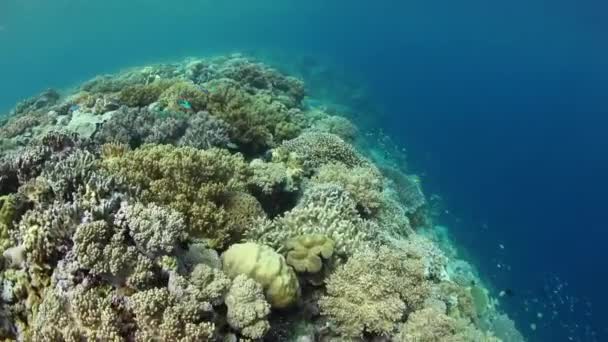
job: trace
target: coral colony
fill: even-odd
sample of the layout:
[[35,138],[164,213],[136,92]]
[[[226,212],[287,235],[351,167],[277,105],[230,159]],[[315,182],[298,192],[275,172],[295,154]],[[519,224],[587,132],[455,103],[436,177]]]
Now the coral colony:
[[18,104],[0,125],[0,339],[26,341],[320,341],[519,341],[523,340],[469,263],[459,258],[449,240],[435,228],[418,177],[374,157],[374,151],[356,146],[364,138],[348,118],[304,105],[304,82],[239,55],[139,67],[113,75],[96,77],[66,95],[50,90]]

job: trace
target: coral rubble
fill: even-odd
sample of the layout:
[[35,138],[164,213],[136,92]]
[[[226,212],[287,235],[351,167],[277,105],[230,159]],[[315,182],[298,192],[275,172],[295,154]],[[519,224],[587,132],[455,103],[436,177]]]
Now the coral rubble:
[[117,74],[96,77],[65,95],[51,89],[20,103],[0,122],[0,340],[39,341],[429,341],[499,341],[506,336],[520,336],[471,266],[432,240],[433,225],[419,179],[403,168],[378,162],[376,151],[367,150],[356,125],[347,118],[306,106],[304,82],[239,54],[134,68]]

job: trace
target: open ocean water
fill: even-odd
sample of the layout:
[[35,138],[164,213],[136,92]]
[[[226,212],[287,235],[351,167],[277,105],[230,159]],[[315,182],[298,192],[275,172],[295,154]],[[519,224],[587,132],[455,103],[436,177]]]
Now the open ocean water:
[[352,1],[128,0],[85,1],[81,0],[0,0],[0,112],[6,112],[18,101],[50,87],[68,88],[101,73],[114,72],[126,67],[192,56],[216,55],[237,52],[250,55],[306,79],[309,93],[352,108],[364,127],[388,134],[399,148],[406,148],[410,168],[421,174],[426,193],[440,203],[438,222],[445,226],[494,291],[508,293],[500,302],[528,341],[608,341],[608,266],[608,201],[608,4],[597,0],[565,1],[522,0],[506,1]]

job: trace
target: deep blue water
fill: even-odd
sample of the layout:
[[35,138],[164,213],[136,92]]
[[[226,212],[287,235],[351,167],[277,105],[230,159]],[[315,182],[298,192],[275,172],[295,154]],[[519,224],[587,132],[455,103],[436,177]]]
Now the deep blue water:
[[[497,289],[510,288],[516,294],[505,302],[523,332],[532,341],[567,341],[570,335],[577,341],[607,341],[608,271],[606,196],[608,192],[608,78],[607,5],[599,0],[565,1],[517,0],[505,2],[465,1],[291,1],[150,1],[3,0],[0,5],[0,109],[9,108],[18,100],[50,86],[67,87],[102,72],[111,72],[125,66],[160,61],[187,55],[271,51],[282,55],[284,62],[306,57],[350,75],[369,90],[366,100],[356,105],[381,119],[380,126],[408,148],[412,168],[425,174],[423,181],[429,192],[441,195],[449,212],[442,218]],[[552,313],[542,305],[556,305],[557,316],[552,320]],[[537,331],[530,330],[529,323],[536,323]]]

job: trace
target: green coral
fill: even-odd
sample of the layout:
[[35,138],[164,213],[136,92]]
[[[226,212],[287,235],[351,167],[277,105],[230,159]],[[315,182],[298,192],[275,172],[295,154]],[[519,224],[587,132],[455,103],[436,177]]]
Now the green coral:
[[[182,81],[175,83],[162,92],[159,97],[158,101],[162,108],[166,110],[178,112],[191,112],[195,113],[207,109],[208,97],[207,93],[191,82]],[[185,108],[183,100],[188,102],[190,108]]]
[[157,101],[161,94],[175,83],[177,81],[169,80],[160,80],[146,84],[136,84],[127,86],[120,91],[118,96],[119,102],[130,107],[145,107],[152,103]]
[[287,265],[283,256],[277,253],[270,247],[254,243],[233,244],[227,251],[222,254],[222,259],[224,270],[232,279],[241,274],[247,275],[263,286],[267,299],[274,308],[284,308],[292,305],[299,295],[299,285],[295,274],[291,268]]
[[274,145],[284,140],[296,137],[303,127],[303,120],[298,111],[294,112],[270,95],[261,93],[250,94],[235,81],[228,79],[211,80],[208,85],[210,91],[208,107],[211,114],[224,120],[233,127],[232,137],[235,141],[247,145],[255,150]]
[[327,281],[327,295],[318,300],[322,314],[328,317],[334,330],[349,337],[356,338],[362,336],[365,332],[380,335],[390,335],[396,328],[398,323],[403,319],[406,312],[418,309],[429,295],[430,291],[429,284],[425,279],[423,265],[420,259],[401,254],[383,246],[379,251],[370,250],[358,251],[346,263],[331,274]]
[[16,203],[17,201],[15,195],[6,195],[0,197],[0,253],[5,252],[3,251],[11,246],[10,236],[9,234],[13,228],[13,220],[15,219],[16,209]]
[[288,250],[286,258],[287,264],[291,266],[298,272],[306,272],[315,273],[320,271],[322,267],[322,258],[326,259],[330,258],[333,253],[334,247],[334,241],[326,236],[321,234],[309,234],[290,239],[286,244],[286,249]]
[[242,156],[238,154],[232,155],[228,151],[219,149],[199,150],[188,147],[178,147],[167,145],[146,145],[138,149],[128,152],[117,158],[103,159],[103,166],[112,174],[125,180],[129,184],[140,189],[136,197],[145,202],[153,202],[168,206],[184,215],[190,238],[203,240],[213,247],[220,247],[227,243],[233,234],[230,230],[229,218],[222,206],[222,201],[229,193],[244,189],[248,170]]
[[223,208],[226,212],[228,218],[227,229],[231,234],[231,240],[236,241],[240,240],[246,231],[249,230],[256,220],[261,218],[265,218],[266,214],[258,200],[253,196],[244,192],[234,192],[226,195],[222,202]]

